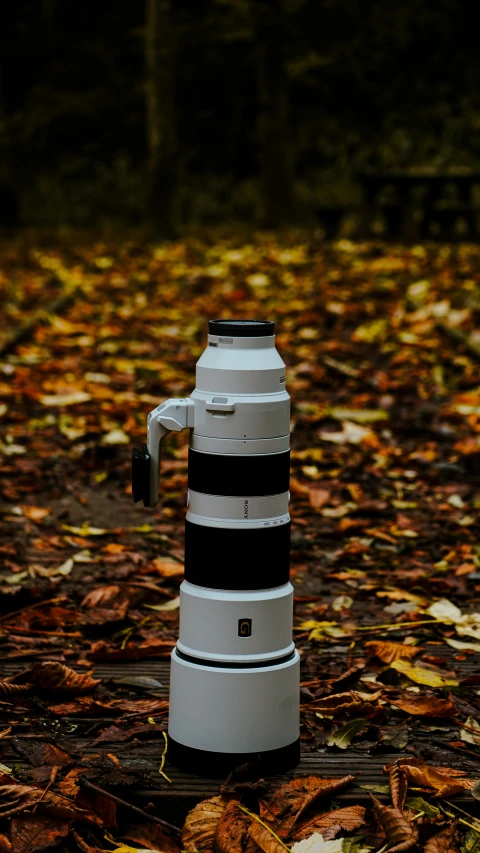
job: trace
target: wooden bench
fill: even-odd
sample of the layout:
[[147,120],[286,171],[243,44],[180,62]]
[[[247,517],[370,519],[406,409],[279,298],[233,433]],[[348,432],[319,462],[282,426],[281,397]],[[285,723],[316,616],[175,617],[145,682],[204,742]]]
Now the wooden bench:
[[477,209],[475,202],[475,191],[480,182],[480,173],[472,170],[452,170],[440,173],[418,169],[377,172],[368,171],[357,174],[357,179],[363,190],[363,211],[360,237],[371,237],[373,220],[380,215],[384,223],[384,236],[390,239],[405,239],[476,240],[478,236]]

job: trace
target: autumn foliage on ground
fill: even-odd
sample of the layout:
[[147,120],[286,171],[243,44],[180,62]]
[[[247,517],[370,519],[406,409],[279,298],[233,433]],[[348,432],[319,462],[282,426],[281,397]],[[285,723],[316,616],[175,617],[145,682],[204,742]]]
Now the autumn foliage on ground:
[[[65,851],[215,851],[219,853],[366,853],[371,850],[479,853],[480,848],[479,789],[480,725],[480,547],[478,537],[480,466],[480,248],[469,245],[401,247],[343,241],[323,246],[310,235],[257,235],[250,240],[193,238],[161,247],[87,243],[52,249],[23,239],[2,247],[0,278],[3,323],[0,332],[0,582],[2,598],[0,621],[0,852],[25,853],[53,848]],[[162,803],[175,795],[175,771],[168,763],[168,693],[160,679],[177,635],[187,471],[187,436],[170,436],[162,463],[162,503],[153,511],[131,503],[130,446],[144,442],[147,412],[168,396],[187,395],[194,387],[194,365],[205,345],[208,318],[240,316],[274,319],[292,401],[292,578],[295,588],[295,639],[302,658],[302,748],[306,764],[289,777],[261,780],[250,765],[211,785],[212,796],[189,813],[182,831],[171,824]]]

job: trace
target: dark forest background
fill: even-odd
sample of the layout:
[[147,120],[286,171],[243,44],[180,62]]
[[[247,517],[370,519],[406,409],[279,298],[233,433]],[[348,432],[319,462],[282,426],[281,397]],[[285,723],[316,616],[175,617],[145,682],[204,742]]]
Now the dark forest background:
[[87,226],[104,222],[149,223],[159,236],[169,236],[181,224],[242,220],[272,226],[290,222],[309,222],[318,204],[353,204],[359,198],[356,177],[361,170],[415,167],[438,169],[480,166],[480,69],[474,7],[454,0],[98,0],[17,0],[2,4],[0,30],[0,220],[3,224],[72,225]]

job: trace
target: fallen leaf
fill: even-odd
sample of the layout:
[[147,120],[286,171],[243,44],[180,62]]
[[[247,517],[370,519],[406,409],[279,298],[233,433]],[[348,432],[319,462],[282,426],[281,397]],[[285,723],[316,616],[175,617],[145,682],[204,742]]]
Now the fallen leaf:
[[432,616],[436,619],[443,622],[455,624],[460,622],[462,618],[461,610],[455,605],[447,599],[441,599],[432,605],[426,610],[426,613]]
[[100,606],[104,606],[110,603],[120,595],[124,591],[118,586],[114,585],[110,585],[97,588],[90,591],[83,599],[80,606],[88,609]]
[[425,853],[449,853],[451,851],[456,853],[457,848],[454,842],[457,826],[455,821],[452,825],[447,827],[429,839],[426,843],[424,849]]
[[209,852],[214,850],[214,839],[218,823],[227,805],[227,801],[222,796],[218,796],[203,801],[194,807],[187,815],[182,831],[182,845],[187,853],[196,853],[196,851],[207,851]]
[[49,571],[49,576],[52,577],[58,575],[68,576],[71,572],[74,566],[74,558],[68,558],[63,564],[58,567],[56,567]]
[[[259,849],[266,853],[290,853],[289,849],[276,835],[267,825],[262,825],[259,821],[250,819],[249,823],[248,834],[255,843]],[[226,853],[226,851],[220,851],[220,853]]]
[[340,421],[353,421],[361,424],[364,423],[372,423],[381,420],[387,420],[389,416],[386,410],[380,409],[347,409],[335,407],[328,410],[328,414],[332,417]]
[[440,810],[436,807],[429,803],[421,797],[411,797],[406,799],[405,805],[407,808],[421,812],[422,812],[428,817],[435,817],[440,814]]
[[100,683],[100,679],[95,679],[87,674],[80,674],[68,667],[54,661],[46,661],[35,664],[31,669],[19,674],[15,679],[21,682],[26,682],[34,687],[43,691],[63,692],[78,695],[91,691]]
[[41,507],[24,505],[20,505],[24,516],[25,517],[33,521],[40,521],[44,518],[51,514],[52,510],[51,508],[45,508]]
[[417,666],[412,665],[401,659],[392,661],[390,667],[401,673],[416,683],[426,685],[431,687],[458,686],[458,680],[444,677],[430,670]]
[[459,641],[452,638],[445,638],[445,642],[454,649],[462,651],[467,651],[480,652],[480,644]]
[[465,728],[461,728],[460,733],[460,739],[465,742],[477,745],[480,745],[480,724],[474,717],[470,715],[465,722]]
[[389,773],[389,782],[390,794],[392,806],[402,812],[404,808],[407,794],[407,782],[405,774],[401,766],[397,764],[393,764],[390,768]]
[[12,853],[34,853],[58,844],[59,839],[67,836],[70,828],[70,822],[54,820],[52,818],[37,814],[16,816],[11,820],[10,833],[12,844]]
[[344,595],[340,595],[333,600],[332,605],[332,609],[336,612],[340,612],[345,609],[351,609],[354,602],[350,596]]
[[88,654],[91,660],[105,662],[110,661],[139,660],[147,658],[169,658],[175,645],[175,640],[163,640],[156,637],[147,640],[137,646],[132,643],[127,643],[125,647],[119,649],[111,648],[107,642],[103,641],[98,641],[92,644]]
[[319,699],[305,706],[309,711],[315,711],[329,716],[333,716],[347,713],[356,714],[373,711],[378,704],[378,701],[382,694],[380,690],[371,694],[349,691],[345,693],[335,694]]
[[325,840],[322,834],[315,832],[312,835],[292,845],[291,850],[295,853],[342,853],[343,845],[343,839]]
[[164,578],[183,577],[184,571],[184,565],[176,561],[167,558],[159,557],[152,561],[149,567],[149,571],[154,571]]
[[[470,790],[474,787],[475,781],[463,778],[463,771],[456,771],[452,768],[434,767],[427,765],[422,759],[408,758],[406,759],[398,759],[396,764],[400,766],[405,774],[408,784],[418,788],[428,788],[435,791],[437,796],[442,797],[448,797],[465,790]],[[386,771],[390,772],[388,766]]]
[[101,444],[110,446],[125,445],[130,444],[131,440],[129,436],[121,429],[113,429],[101,438]]
[[397,699],[392,698],[389,700],[392,706],[396,707],[408,714],[431,717],[442,718],[447,718],[455,715],[456,709],[452,700],[443,699],[433,696],[409,696],[405,695]]
[[345,420],[342,425],[342,431],[337,432],[323,431],[319,432],[319,438],[324,441],[332,442],[340,445],[347,444],[359,444],[367,439],[372,440],[376,443],[376,437],[371,429],[360,426],[351,421]]
[[386,839],[386,846],[389,853],[402,853],[415,845],[418,838],[418,828],[408,823],[400,810],[392,806],[384,806],[376,798],[371,795],[374,808],[375,817],[385,833]]
[[237,801],[231,800],[219,818],[216,828],[214,839],[214,846],[217,853],[243,853],[248,837],[248,829],[252,819],[240,809],[239,810]]
[[39,398],[41,404],[47,407],[68,406],[80,404],[88,401],[91,399],[91,395],[82,391],[79,391],[70,393],[51,395],[44,395]]
[[330,491],[324,489],[313,485],[308,485],[308,497],[310,505],[313,509],[320,509],[326,505],[330,499]]
[[420,646],[415,646],[399,643],[384,641],[377,641],[373,640],[365,643],[365,649],[371,654],[377,657],[385,663],[390,664],[394,661],[401,659],[410,659],[416,656],[422,649]]
[[10,840],[7,836],[2,833],[0,836],[0,853],[12,853],[12,845]]
[[25,684],[15,684],[8,681],[0,681],[0,699],[4,700],[11,701],[23,694],[27,693],[31,690],[31,686],[29,683]]
[[161,851],[161,853],[180,853],[180,848],[177,836],[175,836],[166,828],[158,824],[148,823],[142,825],[134,826],[122,832],[122,837],[141,845],[146,848]]
[[96,536],[100,536],[108,534],[112,531],[106,529],[89,526],[88,524],[85,524],[81,527],[76,527],[62,524],[62,528],[81,537],[84,537],[89,535]]
[[17,752],[27,759],[32,766],[37,767],[51,767],[55,766],[59,768],[70,767],[74,764],[72,757],[66,752],[54,744],[38,742],[39,741],[23,740],[20,738],[16,738],[13,745]]
[[312,803],[325,796],[331,796],[356,779],[352,775],[340,778],[328,778],[310,775],[305,777],[299,777],[289,780],[273,790],[264,800],[272,817],[279,822],[275,829],[281,838],[288,837],[295,823]]
[[342,830],[349,831],[354,831],[360,827],[365,821],[366,809],[358,805],[336,809],[316,816],[295,829],[295,838],[300,839],[309,837],[311,833],[316,832],[321,834],[333,826],[339,826]]
[[341,749],[345,749],[349,746],[351,741],[364,727],[368,723],[368,719],[355,719],[346,724],[342,727],[331,734],[328,741],[328,746],[336,746]]

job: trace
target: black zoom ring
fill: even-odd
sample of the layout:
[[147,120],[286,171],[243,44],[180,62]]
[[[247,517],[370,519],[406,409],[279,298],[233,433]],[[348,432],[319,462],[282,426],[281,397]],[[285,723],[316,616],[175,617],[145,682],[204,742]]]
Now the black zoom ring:
[[239,497],[248,496],[266,496],[287,492],[289,488],[290,464],[290,450],[279,453],[252,455],[235,455],[208,453],[194,450],[190,448],[188,464],[188,488],[194,491],[212,495]]
[[290,522],[275,527],[246,529],[213,527],[200,525],[185,520],[185,580],[197,585],[209,588],[225,590],[256,590],[273,588],[289,582],[290,558]]

